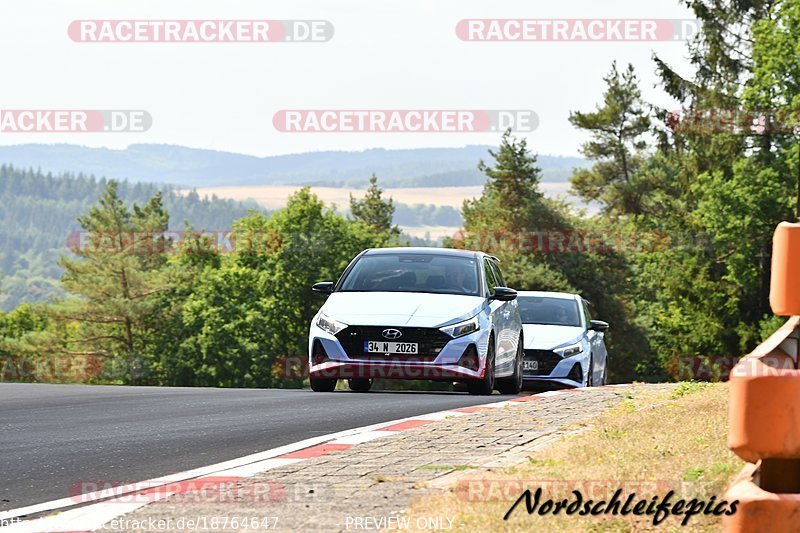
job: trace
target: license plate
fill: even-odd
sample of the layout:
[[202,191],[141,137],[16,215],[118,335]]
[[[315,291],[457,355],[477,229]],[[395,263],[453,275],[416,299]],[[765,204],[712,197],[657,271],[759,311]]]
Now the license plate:
[[414,355],[418,354],[418,343],[387,342],[383,341],[364,341],[364,353],[401,354],[405,354]]
[[535,360],[531,361],[523,361],[523,369],[526,370],[530,370],[534,371],[538,370],[538,360]]

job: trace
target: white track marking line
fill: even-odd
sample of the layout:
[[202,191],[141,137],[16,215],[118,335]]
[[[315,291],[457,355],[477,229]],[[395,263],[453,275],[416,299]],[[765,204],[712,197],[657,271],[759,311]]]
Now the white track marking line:
[[273,458],[246,465],[214,473],[213,477],[240,477],[244,478],[253,476],[271,469],[291,465],[304,459],[278,458]]
[[452,411],[444,411],[440,412],[432,413],[414,417],[415,420],[422,420],[437,421],[442,420],[456,416],[466,416],[468,413],[464,413]]
[[390,436],[394,433],[393,432],[381,431],[365,431],[365,432],[358,434],[339,438],[330,442],[330,444],[340,444],[355,445]]

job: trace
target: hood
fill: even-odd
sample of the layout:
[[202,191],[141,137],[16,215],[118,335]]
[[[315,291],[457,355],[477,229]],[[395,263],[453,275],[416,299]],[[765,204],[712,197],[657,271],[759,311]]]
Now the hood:
[[524,340],[524,349],[532,349],[549,350],[559,346],[576,342],[584,335],[585,330],[581,327],[551,325],[529,324],[523,324]]
[[321,311],[332,318],[350,325],[375,326],[438,327],[467,319],[479,313],[486,302],[485,297],[439,294],[392,292],[335,292],[329,296]]

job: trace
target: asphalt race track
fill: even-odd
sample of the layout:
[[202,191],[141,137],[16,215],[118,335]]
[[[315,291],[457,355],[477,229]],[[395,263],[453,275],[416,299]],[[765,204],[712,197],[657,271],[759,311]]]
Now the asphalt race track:
[[0,511],[71,496],[71,486],[88,480],[114,483],[139,481],[216,463],[316,436],[415,415],[509,399],[503,396],[475,397],[461,393],[373,392],[364,394],[347,392],[321,393],[298,390],[175,388],[25,384],[0,383]]

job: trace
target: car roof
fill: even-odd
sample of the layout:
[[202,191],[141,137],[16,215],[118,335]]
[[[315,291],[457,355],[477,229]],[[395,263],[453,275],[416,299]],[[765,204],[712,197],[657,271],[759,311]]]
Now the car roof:
[[391,248],[383,248],[367,249],[363,255],[377,255],[400,254],[420,254],[443,255],[467,257],[475,258],[486,254],[476,251],[447,248],[427,247],[395,247]]
[[518,291],[518,297],[544,297],[560,299],[571,299],[573,300],[582,298],[578,295],[570,293],[560,292],[534,291]]

